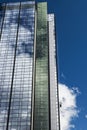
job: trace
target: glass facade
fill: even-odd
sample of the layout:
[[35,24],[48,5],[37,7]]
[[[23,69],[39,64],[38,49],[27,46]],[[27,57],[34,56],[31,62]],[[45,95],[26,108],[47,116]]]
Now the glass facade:
[[[1,17],[0,26],[2,25],[2,21],[3,21],[3,27],[1,36],[0,47],[0,130],[30,130],[31,120],[31,110],[32,82],[33,61],[34,37],[34,30],[35,6],[34,2],[28,2],[28,6],[25,2],[25,4],[21,3],[9,4],[6,5],[5,15],[4,17],[4,12],[3,7],[0,11]],[[4,22],[2,19],[4,18]]]
[[37,32],[36,37],[37,37],[36,40],[36,64],[35,69],[36,67],[35,83],[35,101],[34,108],[35,106],[34,111],[34,130],[49,130],[49,97],[48,99],[49,95],[48,88],[49,87],[48,84],[48,44],[47,27],[47,3],[42,3],[44,2],[37,4],[37,29],[36,34]]
[[[58,130],[58,113],[57,108],[58,110],[57,89],[57,80],[55,60],[55,45],[54,26],[54,22],[48,21],[47,6],[47,2],[41,2],[36,5],[34,1],[32,1],[12,3],[0,4],[0,130]],[[52,78],[53,74],[55,76]]]

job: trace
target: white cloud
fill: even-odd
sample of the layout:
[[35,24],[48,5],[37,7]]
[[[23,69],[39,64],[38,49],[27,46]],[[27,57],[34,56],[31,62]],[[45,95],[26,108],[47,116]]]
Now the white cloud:
[[76,97],[79,92],[78,88],[75,88],[75,87],[71,89],[67,86],[63,84],[59,84],[59,94],[61,107],[60,108],[60,118],[61,126],[61,130],[70,130],[70,128],[75,128],[75,127],[71,122],[73,118],[78,117],[78,113],[79,111],[77,109],[76,101]]

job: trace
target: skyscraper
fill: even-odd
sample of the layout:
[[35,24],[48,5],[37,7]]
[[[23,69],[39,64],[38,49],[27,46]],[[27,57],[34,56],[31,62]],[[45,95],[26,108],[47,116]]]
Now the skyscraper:
[[54,14],[48,14],[47,9],[47,2],[42,2],[35,4],[35,1],[26,1],[28,2],[6,3],[0,4],[0,130],[59,130],[59,122],[58,117],[59,113],[58,98],[57,81],[56,58],[56,54],[55,33],[55,29]]

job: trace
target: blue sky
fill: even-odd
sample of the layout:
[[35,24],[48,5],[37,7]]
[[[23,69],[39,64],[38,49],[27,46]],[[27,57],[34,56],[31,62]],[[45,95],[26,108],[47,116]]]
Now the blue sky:
[[[58,33],[58,37],[59,55],[59,81],[63,83],[68,85],[70,87],[74,86],[78,87],[81,93],[77,98],[77,104],[80,110],[79,117],[74,122],[75,125],[76,123],[76,128],[73,129],[76,130],[86,130],[87,128],[87,118],[86,120],[85,115],[87,112],[87,104],[86,100],[87,96],[87,74],[87,36],[87,1],[85,0],[63,0],[61,1],[60,1],[57,7],[57,20],[58,26],[57,24]],[[64,74],[65,78],[62,75],[61,77],[62,73]]]
[[[87,120],[85,117],[85,116],[87,113],[87,100],[86,102],[87,94],[87,0],[47,0],[48,2],[48,3],[49,12],[54,12],[56,16],[56,24],[57,30],[56,28],[57,34],[58,49],[59,73],[59,82],[65,84],[71,88],[74,86],[74,87],[78,87],[81,93],[77,98],[77,105],[80,111],[79,116],[78,118],[73,120],[73,124],[74,123],[76,127],[75,126],[74,130],[87,130]],[[9,0],[0,0],[3,2]],[[13,1],[17,1],[19,0],[15,0]],[[44,0],[39,0],[42,1]]]
[[[87,100],[86,102],[87,94],[87,54],[87,5],[87,1],[85,0],[61,0],[57,5],[57,27],[58,37],[59,63],[59,81],[63,83],[68,85],[70,87],[74,86],[78,87],[81,93],[77,98],[77,105],[80,110],[79,117],[74,122],[75,125],[76,123],[76,128],[73,129],[76,130],[86,130],[87,128],[87,118],[86,120],[85,115],[87,112]],[[61,75],[63,74],[64,76]]]

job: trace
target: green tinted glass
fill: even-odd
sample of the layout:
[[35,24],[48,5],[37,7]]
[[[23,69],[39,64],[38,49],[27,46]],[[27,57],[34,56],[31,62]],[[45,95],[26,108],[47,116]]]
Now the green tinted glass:
[[37,8],[37,30],[36,47],[36,68],[35,85],[35,103],[34,120],[34,130],[49,130],[49,109],[48,92],[48,41],[47,34],[48,36],[47,31],[47,3],[43,2],[45,3],[38,3]]

